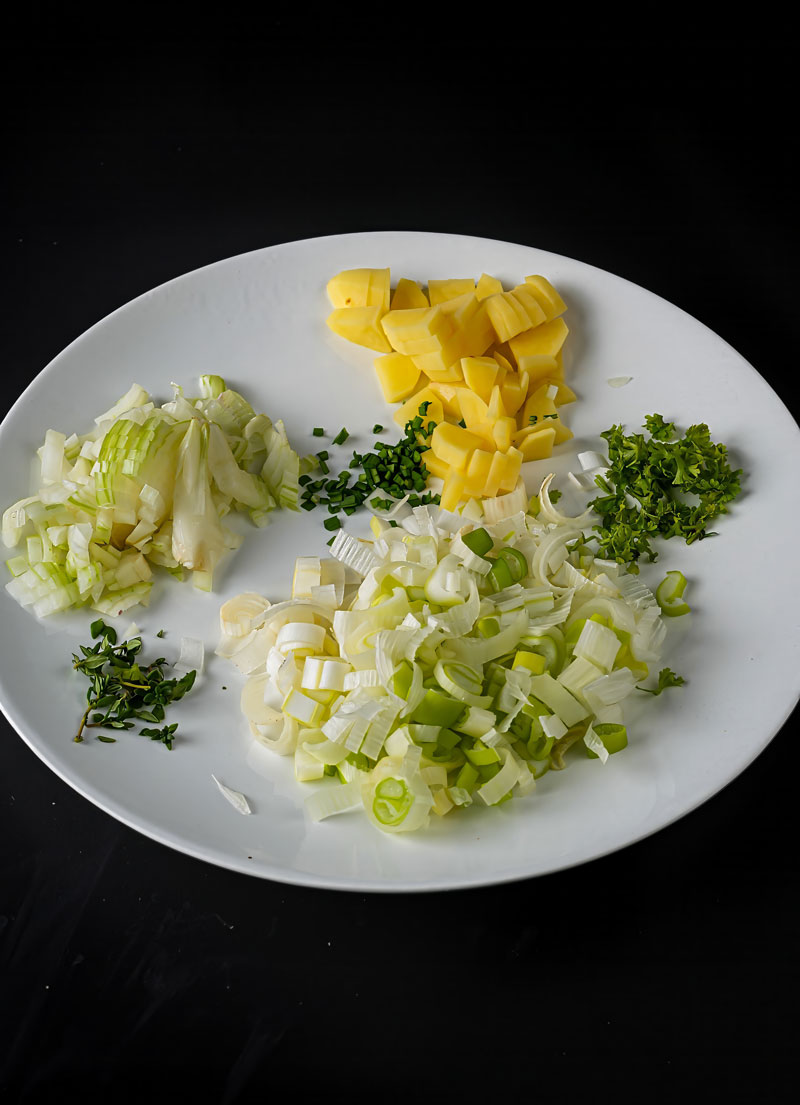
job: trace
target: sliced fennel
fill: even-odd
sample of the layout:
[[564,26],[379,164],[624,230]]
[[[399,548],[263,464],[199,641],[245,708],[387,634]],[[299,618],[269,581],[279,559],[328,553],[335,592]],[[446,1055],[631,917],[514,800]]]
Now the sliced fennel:
[[[273,605],[251,592],[226,603],[221,612],[219,652],[247,676],[240,703],[254,738],[279,754],[293,757],[296,780],[314,784],[306,809],[313,821],[360,808],[378,831],[397,833],[424,829],[434,819],[474,804],[494,806],[530,794],[545,771],[566,767],[565,754],[573,746],[602,763],[625,746],[624,701],[660,657],[664,629],[659,602],[640,582],[628,588],[625,570],[588,552],[580,527],[586,519],[569,517],[553,509],[546,480],[538,518],[522,511],[479,526],[426,507],[394,522],[373,520],[374,540],[362,541],[340,529],[328,559],[298,557],[294,570],[293,599]],[[324,604],[312,597],[325,579],[337,579],[334,600]],[[498,590],[496,576],[498,564],[510,569],[507,585]]]
[[246,512],[256,526],[264,526],[275,507],[297,508],[301,460],[288,443],[285,427],[257,411],[219,376],[200,377],[200,398],[187,398],[176,384],[172,400],[157,408],[143,388],[134,384],[118,402],[94,420],[94,428],[81,436],[48,430],[39,454],[41,469],[39,490],[8,507],[1,518],[4,546],[23,550],[7,562],[13,577],[6,589],[20,603],[40,616],[84,605],[111,616],[149,600],[155,565],[180,578],[189,570],[196,588],[212,590],[214,572],[221,558],[240,544],[242,539],[224,524],[225,516],[233,510]]

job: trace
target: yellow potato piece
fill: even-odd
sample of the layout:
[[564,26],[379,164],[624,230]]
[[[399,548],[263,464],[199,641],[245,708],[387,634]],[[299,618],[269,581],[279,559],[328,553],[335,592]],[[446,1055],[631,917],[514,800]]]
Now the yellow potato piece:
[[429,474],[441,479],[445,479],[450,470],[450,466],[435,455],[432,449],[428,448],[421,454],[422,461],[428,470]]
[[395,412],[393,418],[395,422],[403,428],[410,421],[417,417],[420,405],[427,402],[428,406],[425,413],[422,417],[426,426],[429,421],[440,423],[444,421],[444,414],[441,402],[430,389],[426,386],[409,398]]
[[468,428],[488,422],[488,404],[479,396],[469,388],[458,388],[458,400],[462,418]]
[[461,499],[464,495],[465,487],[465,477],[463,473],[457,470],[451,469],[445,478],[440,500],[441,509],[455,511]]
[[534,461],[549,458],[552,454],[556,433],[555,428],[548,423],[540,428],[532,427],[528,430],[521,431],[516,435],[514,444],[520,451],[525,462]]
[[390,269],[359,268],[342,271],[331,279],[327,285],[328,296],[334,308],[366,307],[378,306],[384,312],[389,309],[390,299]]
[[440,350],[443,342],[452,332],[453,326],[451,321],[438,305],[434,307],[411,308],[400,310],[390,310],[383,315],[382,324],[386,337],[395,351],[411,356]]
[[488,404],[492,389],[496,382],[499,374],[499,363],[492,357],[464,357],[460,362],[464,380],[467,386]]
[[338,308],[331,312],[326,321],[328,326],[333,332],[351,342],[382,353],[388,353],[393,350],[381,328],[382,308],[377,306],[354,307]]
[[466,493],[473,496],[483,496],[485,492],[485,486],[488,478],[494,452],[483,449],[476,449],[469,458],[466,469]]
[[489,401],[487,405],[487,416],[489,420],[493,421],[498,418],[505,417],[508,413],[503,403],[501,391],[500,387],[496,385],[492,390]]
[[529,285],[545,311],[548,321],[563,314],[567,309],[566,304],[548,279],[541,275],[531,275],[525,277],[525,284]]
[[518,411],[529,394],[529,377],[527,372],[511,373],[507,375],[500,386],[500,392],[504,408],[509,415],[515,415]]
[[428,293],[431,305],[448,301],[466,294],[474,294],[476,287],[474,279],[432,279],[428,281]]
[[529,317],[522,307],[508,291],[490,296],[483,301],[496,338],[501,343],[506,342],[531,327]]
[[537,299],[531,290],[523,285],[519,285],[509,293],[520,306],[526,315],[529,321],[529,327],[536,327],[547,320],[547,315]]
[[418,282],[407,278],[400,278],[391,299],[390,310],[397,310],[419,308],[426,308],[430,306],[427,296]]
[[502,452],[506,452],[511,447],[513,436],[517,428],[516,420],[512,417],[507,416],[497,418],[492,425],[492,430],[494,441],[498,450]]
[[385,400],[390,403],[401,401],[412,395],[417,387],[421,373],[411,358],[406,355],[395,352],[391,352],[375,360],[374,365]]
[[459,359],[452,358],[449,354],[441,352],[416,355],[412,358],[417,367],[428,376],[430,380],[442,383],[454,384],[463,382],[463,377]]
[[436,456],[457,470],[464,469],[473,450],[480,448],[483,443],[482,439],[465,428],[446,422],[440,422],[436,427],[431,438],[431,448]]
[[559,353],[563,346],[569,331],[567,326],[563,319],[559,317],[523,332],[509,340],[509,347],[520,368],[520,357],[540,355],[554,357]]
[[492,461],[485,486],[485,495],[489,497],[495,496],[500,492],[509,492],[514,490],[519,476],[522,462],[522,453],[512,445],[505,453],[498,451],[493,454]]
[[455,383],[446,383],[435,381],[431,381],[428,385],[433,394],[440,400],[445,414],[456,421],[460,421],[462,417],[461,408],[459,398],[459,386]]
[[504,289],[501,282],[498,278],[483,273],[479,279],[476,286],[476,295],[479,300],[483,300],[494,294],[502,293]]

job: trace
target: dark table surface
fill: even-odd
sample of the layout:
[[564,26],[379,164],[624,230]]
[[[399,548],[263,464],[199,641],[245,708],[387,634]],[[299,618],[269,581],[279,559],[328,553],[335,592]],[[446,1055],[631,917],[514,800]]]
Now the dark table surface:
[[[795,715],[746,772],[699,809],[646,840],[583,867],[496,888],[418,895],[366,895],[297,888],[230,873],[169,850],[114,820],[69,789],[0,718],[0,1096],[7,1102],[150,1101],[251,1102],[288,1089],[394,1102],[417,1096],[538,1095],[540,1100],[674,1101],[698,1087],[718,1100],[781,1102],[796,1048],[797,910]],[[519,242],[580,259],[641,284],[702,320],[754,364],[795,414],[797,273],[792,48],[785,40],[682,40],[653,53],[649,40],[537,41],[472,43],[475,64],[455,64],[452,39],[407,23],[393,47],[359,22],[347,46],[316,53],[338,21],[314,25],[300,15],[200,37],[65,37],[42,18],[6,40],[4,67],[3,319],[1,416],[28,382],[70,341],[112,310],[155,285],[218,259],[283,241],[349,231],[392,229],[445,231]],[[796,554],[787,549],[787,587]]]

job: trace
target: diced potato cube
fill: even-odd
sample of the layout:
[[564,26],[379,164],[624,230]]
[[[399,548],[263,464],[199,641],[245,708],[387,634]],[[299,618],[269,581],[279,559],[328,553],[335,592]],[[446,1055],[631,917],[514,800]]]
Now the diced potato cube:
[[389,310],[382,318],[383,330],[393,350],[412,356],[440,350],[444,340],[452,333],[453,325],[449,317],[444,314],[439,306],[424,308],[412,308],[400,310]]
[[502,293],[504,289],[500,280],[483,272],[476,285],[476,295],[479,300],[483,300],[494,294]]
[[407,278],[402,278],[398,280],[397,286],[392,296],[390,306],[390,310],[398,310],[418,308],[426,308],[430,306],[427,296],[418,282]]
[[435,455],[432,449],[428,448],[421,454],[422,460],[430,475],[444,480],[450,471],[450,466]]
[[425,425],[432,421],[436,423],[443,422],[444,414],[441,402],[430,389],[426,386],[405,401],[401,407],[396,410],[393,417],[395,422],[402,428],[419,415],[419,407],[426,402],[429,404],[425,414],[421,416]]
[[516,414],[529,394],[529,377],[527,372],[515,373],[508,373],[500,386],[500,392],[504,408],[510,416]]
[[522,454],[524,463],[544,459],[551,457],[556,435],[555,428],[548,424],[539,427],[532,427],[518,432],[515,436],[514,444]]
[[415,364],[431,381],[454,384],[464,382],[459,358],[455,355],[459,351],[455,338],[446,343],[444,349],[439,351],[420,354],[415,354],[413,358]]
[[382,312],[388,311],[390,302],[390,269],[359,268],[343,271],[332,278],[327,285],[328,296],[334,308],[366,307],[380,307]]
[[483,440],[483,448],[491,451],[497,448],[494,429],[495,425],[493,421],[487,419],[478,423],[474,423],[468,427],[471,432]]
[[521,333],[509,339],[509,347],[520,368],[520,357],[539,355],[554,357],[560,352],[569,332],[567,325],[561,317],[551,320]]
[[445,383],[437,381],[431,381],[428,386],[433,393],[441,402],[445,415],[451,417],[457,421],[461,421],[462,415],[459,397],[459,386],[455,383]]
[[499,343],[505,342],[520,333],[530,328],[530,321],[525,311],[509,292],[504,292],[490,296],[483,301],[493,330]]
[[401,401],[412,395],[417,388],[421,370],[416,366],[411,358],[406,355],[395,352],[391,352],[375,360],[374,365],[385,400],[390,403]]
[[502,386],[506,373],[512,373],[515,371],[507,344],[504,343],[502,348],[495,347],[489,349],[489,354],[494,358],[498,365],[499,369],[498,380],[497,378],[496,383]]
[[576,393],[562,380],[554,380],[551,378],[544,382],[557,385],[558,390],[554,400],[557,407],[575,401],[577,397]]
[[491,465],[494,452],[487,449],[476,449],[469,458],[466,470],[466,483],[465,490],[467,494],[474,496],[483,496]]
[[481,438],[460,426],[445,422],[441,422],[436,426],[431,439],[431,447],[435,455],[459,471],[465,468],[470,455],[473,450],[480,448],[483,443]]
[[488,417],[488,404],[471,389],[465,387],[458,390],[458,398],[462,418],[468,428],[487,422]]
[[521,429],[531,426],[539,427],[546,424],[553,428],[555,435],[555,445],[561,444],[574,436],[572,432],[561,420],[556,409],[554,397],[557,392],[557,385],[550,385],[546,384],[541,386],[526,401],[521,421]]
[[470,278],[462,279],[432,279],[428,281],[428,292],[431,305],[448,301],[468,293],[475,294],[475,280]]
[[461,367],[464,380],[467,386],[488,404],[492,389],[496,382],[499,372],[498,362],[492,357],[466,357],[461,360]]
[[465,474],[457,470],[451,469],[448,473],[444,480],[444,485],[441,494],[440,505],[443,510],[455,511],[460,501],[464,495],[465,487]]
[[492,425],[492,429],[494,441],[498,450],[505,452],[512,446],[512,439],[517,427],[515,418],[508,416],[504,416],[496,419]]
[[558,363],[556,357],[543,354],[532,354],[530,355],[519,355],[518,362],[520,372],[524,372],[528,375],[529,383],[529,392],[535,391],[544,381],[553,379],[558,374]]
[[522,461],[522,453],[512,445],[505,453],[498,451],[494,453],[485,487],[485,496],[490,497],[496,496],[500,492],[508,492],[513,491],[519,478]]
[[487,405],[487,416],[490,421],[494,421],[498,418],[505,417],[508,413],[503,403],[502,398],[501,390],[499,386],[495,385],[492,390],[489,401]]
[[548,321],[564,313],[567,308],[565,303],[551,283],[544,276],[538,275],[525,276],[525,283],[531,286],[534,293],[537,297],[547,316]]
[[539,302],[531,290],[522,285],[511,290],[510,294],[521,307],[523,309],[529,320],[530,327],[536,327],[545,322],[547,318],[546,314]]
[[388,353],[393,350],[381,328],[382,308],[377,306],[336,308],[327,318],[327,324],[333,332],[351,342],[382,353]]

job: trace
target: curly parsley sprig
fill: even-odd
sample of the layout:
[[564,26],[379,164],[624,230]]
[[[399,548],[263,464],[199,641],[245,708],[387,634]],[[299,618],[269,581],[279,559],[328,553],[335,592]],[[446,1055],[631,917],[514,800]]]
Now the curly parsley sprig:
[[[135,637],[118,644],[116,631],[99,618],[90,627],[91,636],[98,639],[93,646],[79,646],[81,655],[73,653],[73,668],[89,679],[90,685],[87,691],[87,706],[73,741],[83,743],[85,730],[93,727],[126,730],[133,728],[136,721],[148,722],[151,726],[140,729],[140,734],[162,743],[171,751],[178,723],[164,724],[166,707],[182,698],[193,687],[197,673],[193,670],[178,678],[168,680],[162,671],[167,659],[161,657],[144,666],[137,658],[142,648],[142,638]],[[116,738],[101,734],[96,738],[104,743],[114,743]]]
[[655,562],[658,554],[652,543],[656,537],[681,537],[689,544],[715,534],[707,528],[715,518],[728,512],[728,504],[740,493],[742,470],[730,467],[726,445],[712,443],[707,424],[690,425],[682,438],[677,436],[674,423],[665,421],[660,413],[645,417],[644,427],[649,433],[649,437],[641,433],[626,435],[621,425],[615,425],[601,434],[608,444],[609,469],[604,477],[597,477],[596,482],[604,494],[595,498],[590,504],[601,517],[601,523],[594,527],[599,555],[628,565],[633,571],[642,555]]

